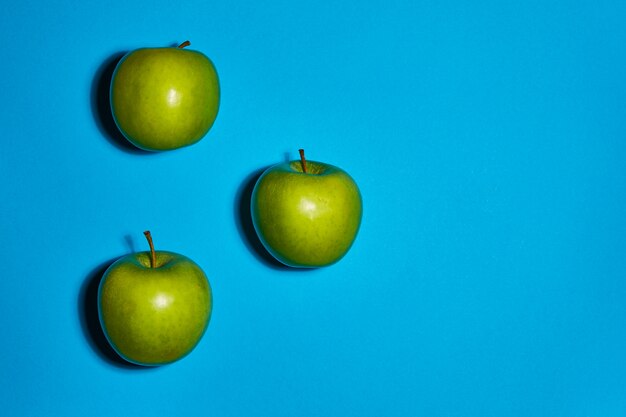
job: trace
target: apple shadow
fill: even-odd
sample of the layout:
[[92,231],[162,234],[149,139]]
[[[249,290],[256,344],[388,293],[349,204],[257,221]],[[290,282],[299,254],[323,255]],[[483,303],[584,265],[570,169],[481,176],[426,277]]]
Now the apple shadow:
[[134,241],[132,235],[128,234],[124,236],[124,240],[126,244],[127,244],[129,249],[129,253],[135,253],[139,251],[136,249]]
[[118,149],[129,153],[141,155],[151,154],[152,153],[136,147],[129,142],[123,135],[118,128],[113,117],[110,105],[110,87],[113,74],[116,67],[126,52],[118,52],[105,59],[96,72],[92,82],[90,95],[92,112],[96,124],[100,132],[108,142]]
[[105,362],[113,366],[124,369],[135,370],[150,369],[150,367],[145,367],[128,362],[116,353],[109,343],[103,331],[99,320],[98,307],[98,291],[101,280],[105,271],[117,258],[99,265],[88,274],[80,289],[78,299],[78,313],[82,330],[90,346],[98,355]]
[[266,167],[255,171],[246,177],[236,192],[236,197],[234,207],[235,221],[239,233],[242,240],[248,249],[255,257],[255,258],[268,267],[279,270],[295,270],[298,268],[291,268],[283,264],[277,260],[265,249],[256,232],[253,225],[250,208],[252,192],[257,181],[266,169]]

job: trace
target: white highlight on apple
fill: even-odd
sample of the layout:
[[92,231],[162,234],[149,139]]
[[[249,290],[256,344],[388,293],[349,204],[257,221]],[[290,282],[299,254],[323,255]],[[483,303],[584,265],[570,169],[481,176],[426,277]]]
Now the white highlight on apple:
[[311,219],[313,219],[319,213],[316,213],[317,205],[314,201],[311,200],[306,198],[302,198],[300,201],[299,205],[300,211],[304,213]]
[[167,96],[167,102],[170,107],[178,106],[180,104],[181,100],[181,95],[176,89],[172,88],[171,87],[168,91]]
[[152,301],[153,306],[157,309],[162,309],[168,307],[173,301],[173,297],[169,295],[162,293],[160,293],[156,295]]

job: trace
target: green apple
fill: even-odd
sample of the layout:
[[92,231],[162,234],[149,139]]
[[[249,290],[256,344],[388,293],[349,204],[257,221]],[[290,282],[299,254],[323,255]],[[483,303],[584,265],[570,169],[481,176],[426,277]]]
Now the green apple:
[[178,47],[148,48],[137,49],[126,54],[116,66],[111,80],[110,100],[113,117],[119,129],[128,140],[139,148],[150,151],[159,151],[175,149],[193,144],[205,136],[215,121],[219,107],[220,91],[217,73],[213,64],[205,55],[200,52],[183,48],[190,44],[186,41]]
[[190,259],[180,254],[164,251],[155,251],[150,233],[144,232],[150,245],[150,252],[139,252],[122,257],[112,264],[103,275],[98,292],[98,307],[100,322],[110,344],[121,357],[132,363],[147,366],[161,365],[173,362],[187,355],[199,342],[209,323],[212,307],[212,292],[208,281],[202,269]]
[[288,266],[295,267],[321,267],[335,263],[345,255],[353,243],[359,229],[362,216],[362,201],[360,192],[354,180],[343,169],[324,163],[305,160],[304,152],[300,150],[301,160],[282,163],[272,166],[261,175],[254,187],[251,200],[251,210],[253,225],[264,247],[279,261]]

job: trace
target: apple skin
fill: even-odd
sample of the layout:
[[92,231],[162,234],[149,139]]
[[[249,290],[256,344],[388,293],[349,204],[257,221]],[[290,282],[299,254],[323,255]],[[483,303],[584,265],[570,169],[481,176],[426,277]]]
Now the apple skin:
[[220,98],[219,80],[214,66],[210,59],[200,52],[179,47],[168,47],[164,48],[143,48],[129,52],[121,59],[113,73],[110,90],[110,101],[113,117],[120,131],[133,144],[139,148],[149,151],[158,151],[169,150],[191,145],[203,138],[212,126],[217,116]]
[[192,351],[202,337],[208,325],[212,309],[212,292],[208,281],[202,269],[190,259],[182,255],[165,251],[156,251],[156,267],[152,269],[149,252],[143,252],[127,255],[114,262],[103,275],[98,292],[98,307],[100,322],[109,343],[122,358],[131,363],[147,366],[163,365],[180,359]]
[[290,267],[309,268],[328,266],[338,261],[347,253],[354,241],[360,226],[362,215],[362,200],[360,192],[354,180],[342,169],[328,164],[312,161],[306,161],[307,173],[303,172],[301,161],[290,161],[270,167],[260,176],[253,190],[251,200],[251,214],[254,227],[262,243],[269,253],[282,263]]

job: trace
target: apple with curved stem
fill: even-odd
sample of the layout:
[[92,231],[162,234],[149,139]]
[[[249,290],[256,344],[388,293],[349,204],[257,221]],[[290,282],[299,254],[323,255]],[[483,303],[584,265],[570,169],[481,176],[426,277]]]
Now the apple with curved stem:
[[348,251],[352,245],[359,229],[362,216],[362,200],[360,192],[354,180],[344,170],[329,164],[306,160],[303,149],[300,149],[300,160],[282,163],[272,166],[261,175],[254,187],[251,200],[251,211],[254,228],[267,251],[283,264],[293,267],[310,268],[328,266],[340,260]]
[[98,307],[100,322],[108,342],[121,357],[131,363],[147,366],[161,365],[173,362],[189,354],[201,339],[209,323],[212,307],[212,294],[209,282],[201,268],[189,258],[173,252],[155,251],[150,231],[144,232],[150,247],[150,252],[141,252],[127,255],[114,262],[105,272],[100,284],[98,294]]
[[112,76],[110,91],[110,100],[113,117],[120,131],[134,145],[147,151],[159,151],[175,149],[196,143],[205,136],[215,121],[219,107],[220,91],[217,73],[211,60],[200,52],[185,48],[191,43],[187,40],[177,47],[143,48],[132,51],[126,54],[117,65]]

